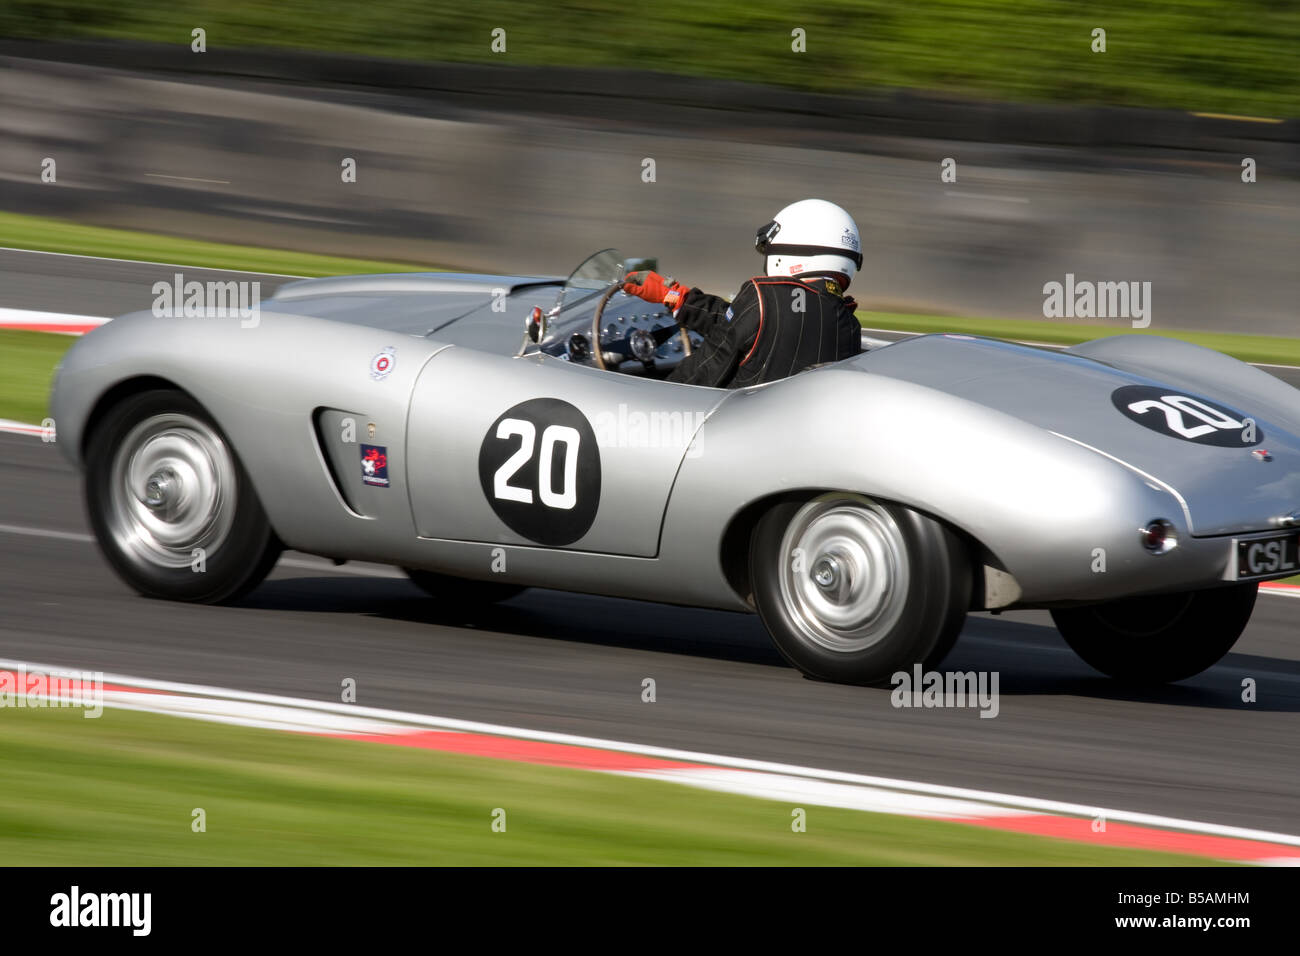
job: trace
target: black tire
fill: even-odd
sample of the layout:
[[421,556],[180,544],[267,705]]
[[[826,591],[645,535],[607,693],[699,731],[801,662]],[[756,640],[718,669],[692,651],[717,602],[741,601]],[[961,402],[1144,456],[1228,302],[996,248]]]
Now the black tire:
[[[124,582],[145,596],[190,602],[219,603],[234,600],[259,584],[270,571],[282,550],[242,464],[215,422],[197,402],[181,391],[158,389],[131,395],[109,409],[89,435],[86,452],[85,493],[90,522],[102,553]],[[159,489],[156,508],[147,503],[149,488]],[[146,481],[146,476],[162,476],[161,482]],[[202,548],[201,561],[194,549]]]
[[403,568],[410,580],[432,597],[451,606],[464,608],[501,602],[516,596],[526,590],[525,586],[506,583],[461,578],[420,569]]
[[[969,604],[972,575],[966,548],[953,530],[911,509],[845,493],[831,493],[809,501],[786,502],[773,507],[758,523],[751,543],[750,572],[759,615],[781,654],[804,674],[815,679],[854,684],[879,684],[920,662],[927,670],[947,654],[959,633]],[[878,544],[878,560],[852,544],[857,533],[858,541]],[[874,605],[863,603],[862,593],[876,587],[881,595]]]
[[1118,680],[1136,683],[1165,683],[1189,678],[1211,667],[1226,655],[1243,631],[1253,611],[1258,589],[1256,582],[1199,591],[1129,598],[1088,606],[1052,610],[1053,621],[1069,646],[1090,666]]

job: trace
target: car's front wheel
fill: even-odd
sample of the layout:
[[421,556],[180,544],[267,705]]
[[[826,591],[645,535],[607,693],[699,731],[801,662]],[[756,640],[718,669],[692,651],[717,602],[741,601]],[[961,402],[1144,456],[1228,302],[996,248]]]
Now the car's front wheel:
[[1257,595],[1256,582],[1198,591],[1128,598],[1094,605],[1052,610],[1053,620],[1069,646],[1090,666],[1116,679],[1138,683],[1163,683],[1189,678],[1209,668],[1226,655],[1242,633],[1252,613]]
[[145,596],[208,603],[232,600],[259,584],[277,560],[281,546],[239,460],[216,424],[193,398],[176,390],[152,390],[126,397],[107,412],[89,436],[86,453],[86,495],[90,521],[103,553],[119,576]]
[[950,528],[909,508],[875,501],[860,495],[835,492],[804,502],[785,502],[774,507],[760,520],[751,543],[750,570],[757,610],[780,652],[806,676],[843,683],[878,684],[918,663],[931,667],[950,649],[969,605],[972,576],[966,547]]

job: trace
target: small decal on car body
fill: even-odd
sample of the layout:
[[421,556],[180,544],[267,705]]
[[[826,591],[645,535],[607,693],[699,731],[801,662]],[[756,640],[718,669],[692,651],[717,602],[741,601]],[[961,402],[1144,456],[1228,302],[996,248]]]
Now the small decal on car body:
[[376,381],[385,379],[392,371],[395,366],[396,359],[395,354],[396,348],[389,345],[373,357],[370,364],[370,375]]
[[360,444],[361,456],[362,479],[363,483],[374,486],[388,487],[390,483],[388,475],[388,459],[386,446]]

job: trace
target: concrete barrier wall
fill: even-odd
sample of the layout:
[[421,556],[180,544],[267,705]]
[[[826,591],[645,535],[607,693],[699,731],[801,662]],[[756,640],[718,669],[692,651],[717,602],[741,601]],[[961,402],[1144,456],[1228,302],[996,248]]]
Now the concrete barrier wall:
[[[1300,290],[1300,184],[1286,175],[1295,144],[1276,128],[1256,139],[1212,139],[1206,148],[1045,145],[1010,132],[1002,143],[934,136],[935,120],[927,120],[925,137],[889,135],[862,118],[741,110],[734,103],[686,102],[691,88],[681,81],[658,103],[623,97],[589,109],[594,93],[538,92],[531,102],[517,90],[481,109],[471,89],[397,93],[361,87],[308,85],[231,75],[152,73],[1,56],[0,172],[5,208],[203,238],[503,272],[562,274],[588,252],[606,246],[659,257],[664,271],[727,295],[760,266],[751,244],[755,228],[786,202],[814,194],[852,210],[863,230],[866,267],[852,290],[864,306],[1041,319],[1044,282],[1076,279],[1152,282],[1152,328],[1193,328],[1294,335]],[[1257,183],[1241,182],[1242,150],[1260,153]],[[950,125],[961,138],[985,128],[956,110]],[[346,156],[357,160],[357,183],[342,183],[339,164]],[[57,160],[57,184],[40,183],[44,157]],[[957,182],[940,181],[942,159],[956,159]],[[654,160],[654,182],[643,181],[646,159]],[[1043,129],[1017,113],[1023,131]]]

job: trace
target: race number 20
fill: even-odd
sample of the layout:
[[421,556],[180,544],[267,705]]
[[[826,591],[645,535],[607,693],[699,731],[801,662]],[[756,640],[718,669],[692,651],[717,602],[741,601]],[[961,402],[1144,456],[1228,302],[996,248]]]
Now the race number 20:
[[1259,444],[1263,439],[1263,430],[1255,420],[1232,409],[1207,399],[1173,392],[1166,388],[1134,385],[1117,388],[1111,396],[1115,408],[1132,421],[1162,435],[1199,444],[1223,447],[1247,447]]
[[[538,494],[542,503],[548,507],[568,510],[574,508],[577,500],[576,479],[581,433],[568,425],[547,425],[543,431],[538,462]],[[494,475],[494,493],[498,499],[530,503],[534,500],[532,488],[511,485],[510,480],[533,455],[537,427],[531,422],[523,419],[506,418],[497,426],[496,437],[502,440],[517,435],[523,438],[519,450],[504,462]],[[563,445],[562,489],[558,493],[552,485],[556,445]]]
[[598,511],[601,486],[601,462],[594,431],[584,414],[572,404],[555,399],[532,399],[508,409],[492,425],[482,441],[479,458],[479,472],[484,494],[493,511],[510,529],[529,540],[548,545],[569,545],[588,532]]

